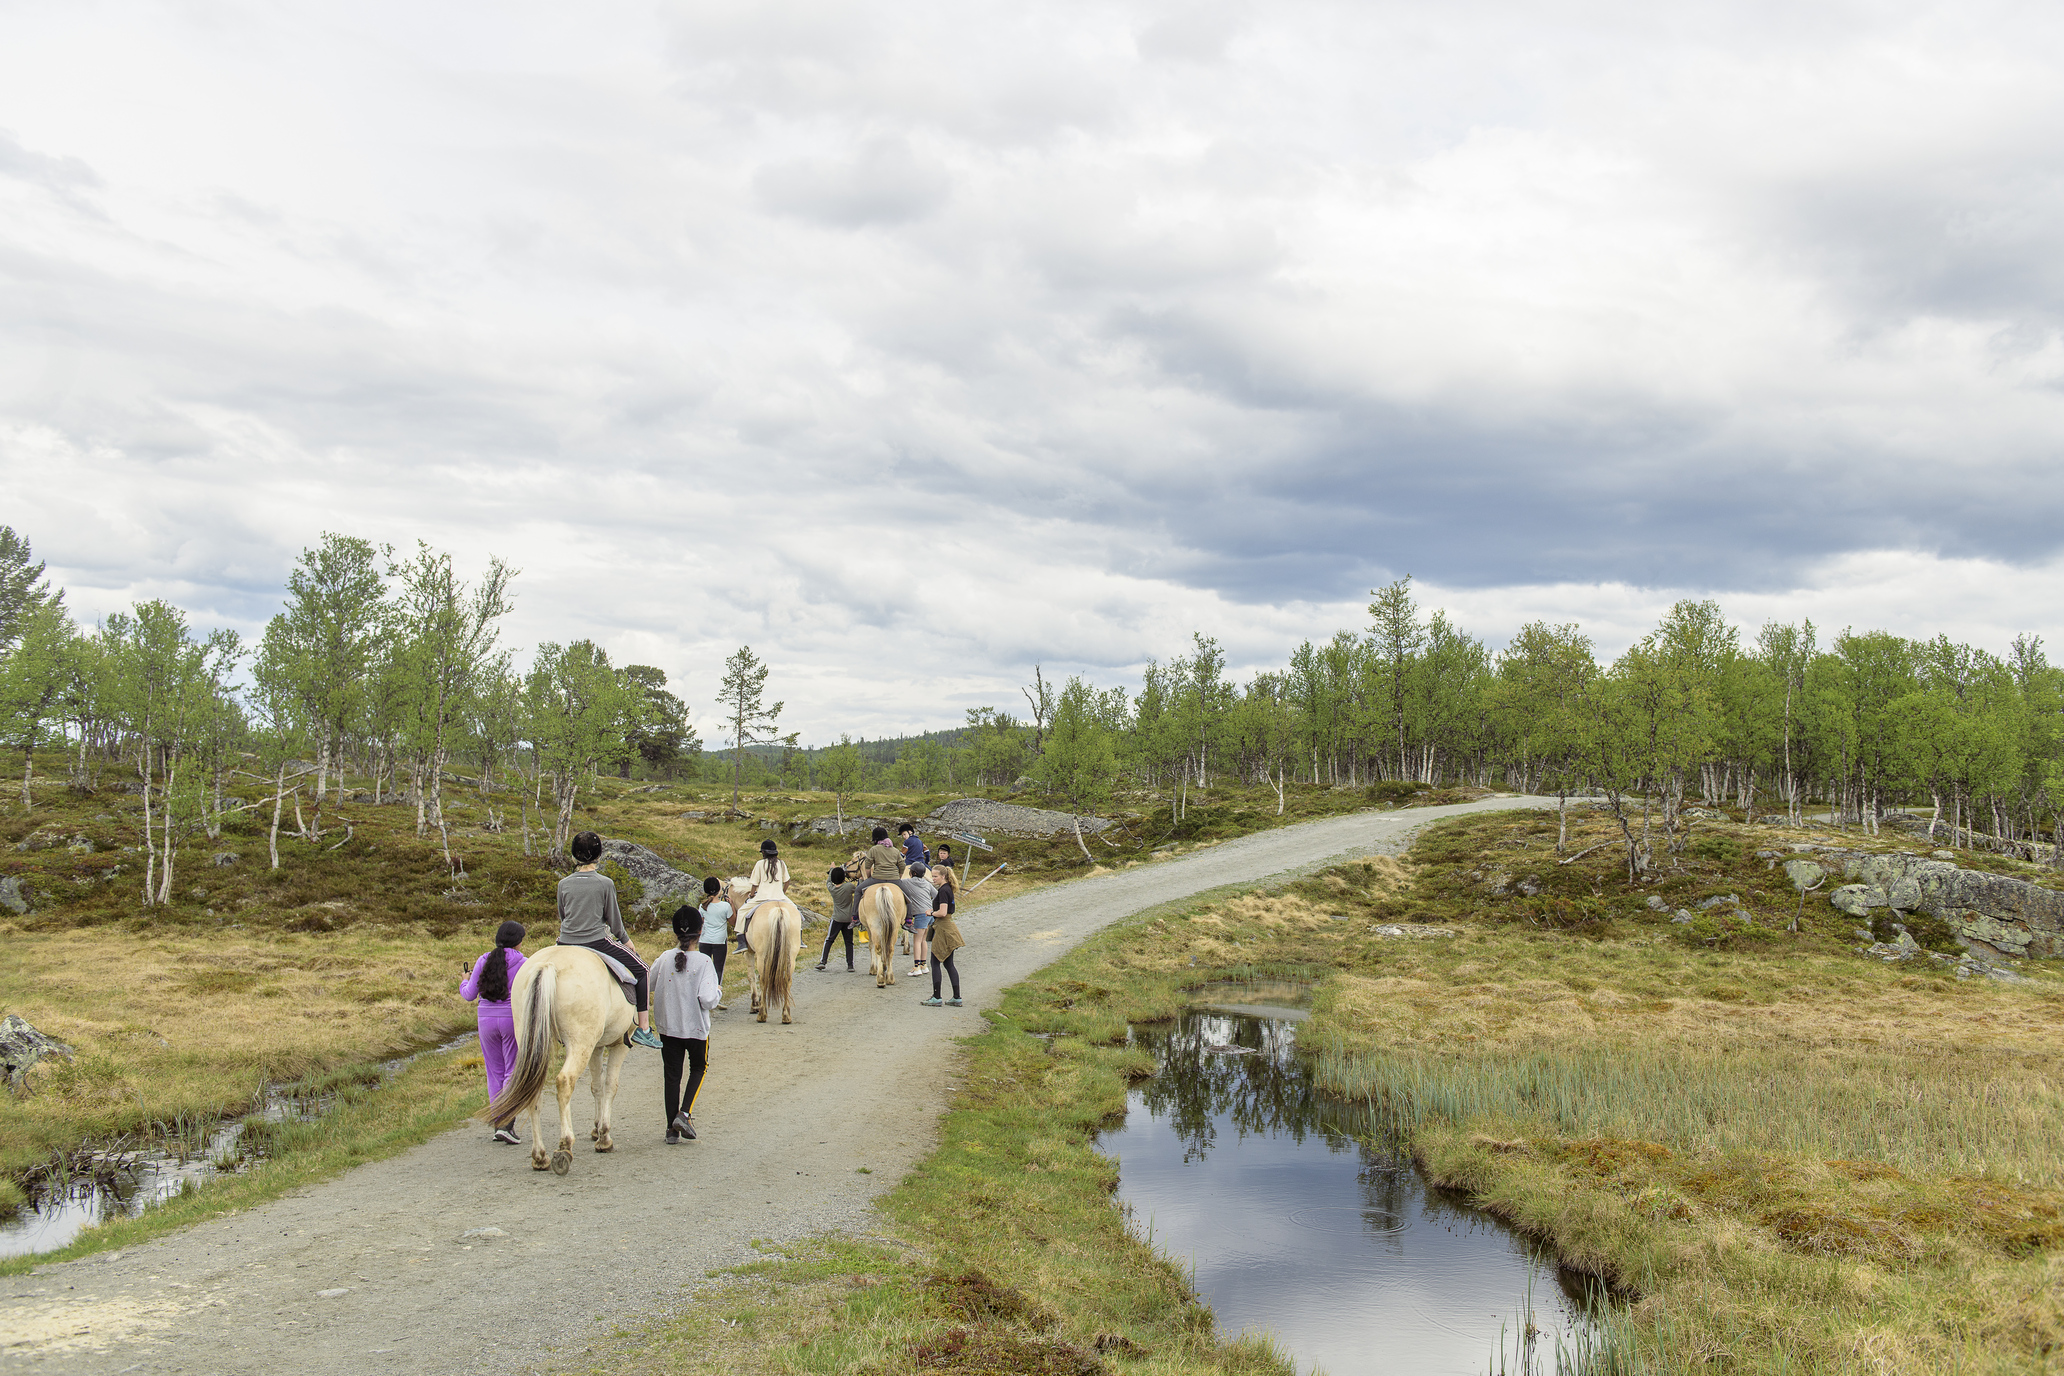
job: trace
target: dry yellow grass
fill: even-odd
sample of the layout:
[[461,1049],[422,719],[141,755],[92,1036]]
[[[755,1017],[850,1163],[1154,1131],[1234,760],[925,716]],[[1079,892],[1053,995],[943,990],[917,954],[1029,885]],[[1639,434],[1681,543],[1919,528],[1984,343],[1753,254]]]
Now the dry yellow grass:
[[83,1139],[146,1131],[153,1125],[238,1110],[270,1082],[289,1081],[423,1047],[471,1027],[475,1015],[456,994],[463,967],[492,943],[490,923],[480,933],[439,939],[405,929],[358,928],[342,934],[243,933],[155,935],[99,927],[59,933],[4,932],[10,959],[0,977],[0,1008],[21,1014],[41,1030],[75,1047],[76,1060],[40,1064],[27,1096],[0,1101],[0,1167],[13,1172]]

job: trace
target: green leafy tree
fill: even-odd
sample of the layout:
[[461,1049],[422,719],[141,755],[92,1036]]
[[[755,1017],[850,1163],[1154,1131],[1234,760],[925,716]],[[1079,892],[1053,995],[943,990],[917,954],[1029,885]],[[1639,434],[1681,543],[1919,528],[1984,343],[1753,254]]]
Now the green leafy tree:
[[820,785],[835,794],[835,810],[839,827],[843,832],[843,807],[847,795],[861,787],[866,774],[866,763],[859,750],[846,735],[842,735],[838,744],[824,751],[817,760],[817,775]]
[[770,706],[764,704],[765,683],[770,669],[746,645],[726,661],[718,697],[731,730],[731,748],[734,787],[731,810],[738,811],[740,791],[745,780],[746,756],[752,745],[778,743],[794,747],[797,735],[778,736],[774,732],[785,703],[777,701]]
[[1425,638],[1410,591],[1411,577],[1407,576],[1371,593],[1375,600],[1367,608],[1372,622],[1370,637],[1386,720],[1397,751],[1397,778],[1407,778],[1406,737],[1406,718],[1410,668]]
[[62,594],[53,592],[45,575],[45,562],[34,560],[30,542],[16,533],[12,527],[0,525],[0,653],[5,653],[22,634],[25,619],[38,608],[61,598]]
[[58,595],[34,600],[13,622],[14,638],[0,657],[0,719],[22,750],[21,800],[25,812],[33,808],[31,785],[34,768],[34,752],[48,726],[65,718],[64,697],[78,653],[78,634]]
[[565,866],[576,800],[582,781],[606,766],[613,766],[627,753],[629,728],[642,707],[638,696],[613,668],[606,653],[591,641],[583,640],[563,646],[548,642],[539,646],[524,688],[529,721],[528,735],[554,788],[555,816],[548,853],[553,864]]
[[629,778],[632,754],[642,759],[650,771],[671,779],[681,768],[686,758],[700,750],[700,742],[689,723],[689,710],[679,697],[667,690],[667,675],[655,666],[629,665],[620,672],[639,698],[641,710],[628,738],[630,749],[621,766],[622,777]]
[[1081,817],[1108,803],[1117,773],[1117,757],[1112,735],[1099,718],[1096,695],[1089,685],[1077,677],[1070,679],[1056,701],[1044,752],[1034,766],[1034,779],[1065,802],[1074,819],[1074,835],[1086,861],[1094,862],[1081,833]]

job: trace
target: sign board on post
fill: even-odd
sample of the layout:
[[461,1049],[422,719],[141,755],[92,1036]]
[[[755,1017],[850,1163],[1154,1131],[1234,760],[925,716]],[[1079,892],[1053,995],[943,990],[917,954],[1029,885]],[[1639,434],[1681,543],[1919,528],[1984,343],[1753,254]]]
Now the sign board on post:
[[971,833],[959,832],[949,832],[949,836],[953,839],[963,842],[970,846],[987,851],[994,849],[983,837]]

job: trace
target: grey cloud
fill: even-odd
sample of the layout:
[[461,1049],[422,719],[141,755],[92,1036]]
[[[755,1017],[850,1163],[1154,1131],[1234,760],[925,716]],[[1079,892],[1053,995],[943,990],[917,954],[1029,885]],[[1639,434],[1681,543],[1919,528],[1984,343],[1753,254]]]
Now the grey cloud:
[[103,180],[85,161],[73,156],[56,157],[36,152],[26,147],[15,134],[0,128],[0,175],[14,178],[55,191],[67,193],[101,188]]
[[754,184],[760,203],[770,209],[838,228],[900,224],[926,216],[944,202],[950,190],[950,177],[941,165],[920,157],[901,139],[868,140],[848,159],[804,158],[763,167],[755,177]]

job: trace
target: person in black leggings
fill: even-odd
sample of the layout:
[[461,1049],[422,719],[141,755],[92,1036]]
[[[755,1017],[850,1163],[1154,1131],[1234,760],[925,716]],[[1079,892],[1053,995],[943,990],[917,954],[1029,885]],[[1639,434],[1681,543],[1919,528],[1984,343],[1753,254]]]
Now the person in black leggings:
[[[699,942],[700,951],[710,959],[721,982],[729,950],[728,930],[733,911],[729,903],[722,898],[723,882],[712,875],[704,880],[704,897],[701,907],[703,919],[702,938]],[[728,1006],[720,1002],[716,1006],[718,1011],[728,1011]]]
[[950,870],[943,870],[936,896],[936,904],[932,913],[929,971],[932,978],[932,997],[921,1001],[922,1006],[942,1006],[940,994],[942,973],[951,980],[953,996],[944,1006],[963,1007],[960,981],[955,960],[956,951],[966,944],[957,926],[955,916],[957,889]]
[[844,867],[833,867],[829,873],[829,887],[832,900],[831,923],[816,970],[825,971],[835,941],[842,935],[848,972],[854,972],[854,933],[860,889],[858,884],[850,882]]

